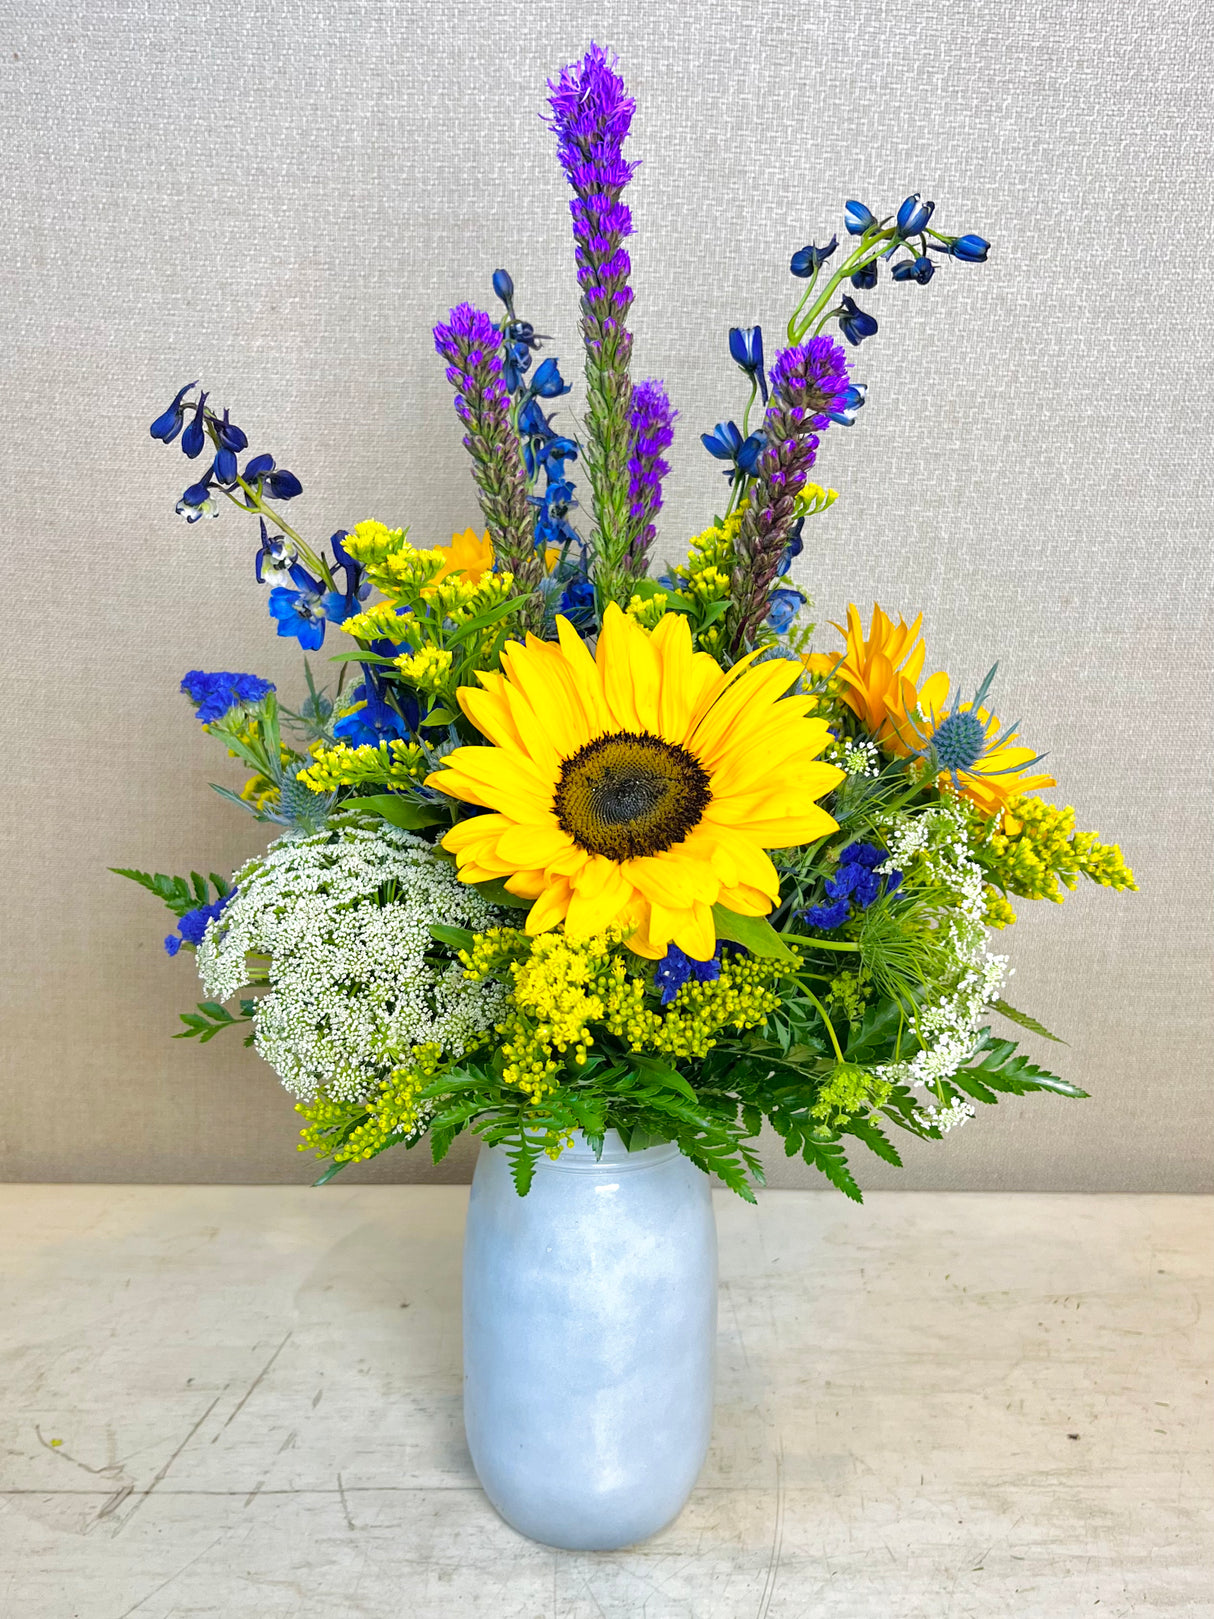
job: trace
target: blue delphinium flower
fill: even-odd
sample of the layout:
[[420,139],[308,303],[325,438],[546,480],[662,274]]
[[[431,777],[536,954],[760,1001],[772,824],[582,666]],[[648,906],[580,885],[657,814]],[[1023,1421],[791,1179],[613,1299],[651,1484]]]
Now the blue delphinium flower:
[[544,552],[553,547],[562,549],[568,545],[581,544],[580,537],[569,520],[569,513],[579,505],[573,497],[574,485],[569,479],[552,477],[543,495],[529,495],[529,500],[537,509],[535,536],[536,549]]
[[751,328],[731,328],[729,332],[729,349],[732,358],[758,388],[764,406],[768,401],[769,393],[764,364],[762,328],[757,325]]
[[295,589],[279,586],[270,589],[269,612],[278,623],[277,636],[297,638],[302,650],[316,650],[323,644],[326,618],[332,616],[329,609],[333,603],[341,604],[343,600],[339,593],[324,593],[322,584],[296,562],[289,570]]
[[571,391],[571,385],[565,383],[560,373],[558,360],[553,356],[541,362],[529,384],[529,390],[533,396],[551,399],[563,396]]
[[898,282],[913,281],[919,284],[926,284],[935,272],[935,263],[923,254],[911,260],[902,260],[893,266],[891,271],[892,279]]
[[234,887],[227,893],[208,905],[198,907],[185,913],[177,923],[177,932],[166,937],[164,943],[166,952],[171,956],[176,956],[184,943],[196,948],[202,941],[209,923],[218,919],[236,895],[237,891]]
[[878,278],[878,267],[875,260],[863,266],[849,277],[850,283],[856,290],[870,290],[876,286]]
[[828,412],[829,420],[841,426],[849,427],[854,425],[857,411],[865,404],[867,392],[867,385],[863,383],[850,384],[839,409]]
[[654,969],[655,984],[661,989],[661,1006],[669,1006],[686,983],[693,981],[704,983],[718,981],[720,974],[721,960],[726,949],[735,950],[740,947],[719,940],[712,958],[706,961],[699,961],[690,957],[673,942],[669,945],[665,956],[656,963]]
[[244,473],[244,482],[254,484],[261,480],[271,497],[280,500],[288,500],[302,494],[302,485],[296,475],[285,469],[276,469],[274,456],[267,454],[260,454],[247,462]]
[[186,394],[198,384],[192,381],[179,390],[169,407],[151,425],[150,430],[151,436],[167,444],[172,442],[182,430],[184,415],[183,401]]
[[848,234],[861,235],[877,223],[875,216],[864,204],[850,199],[845,205],[845,221]]
[[855,346],[878,331],[878,322],[874,317],[859,309],[855,302],[848,294],[841,299],[842,311],[838,317],[838,322],[843,335],[848,342]]
[[825,931],[836,929],[851,918],[854,909],[864,911],[884,894],[893,894],[903,882],[903,873],[898,870],[879,875],[875,868],[888,860],[888,851],[876,845],[860,842],[848,845],[841,851],[835,877],[825,880],[824,887],[829,903],[811,907],[803,913],[804,919],[810,926]]
[[806,596],[798,590],[786,587],[773,590],[769,598],[769,610],[765,623],[781,635],[788,630],[801,606],[807,601]]
[[567,583],[557,606],[557,612],[567,618],[574,627],[580,630],[591,628],[595,621],[595,596],[594,585],[585,574],[579,573]]
[[180,688],[194,704],[198,720],[205,724],[220,719],[234,707],[257,702],[276,689],[272,683],[246,673],[191,671],[186,673],[181,682]]
[[896,230],[899,237],[906,237],[921,234],[929,222],[936,204],[932,201],[921,202],[919,192],[906,197],[900,206],[896,218]]
[[946,238],[940,243],[934,242],[928,244],[933,251],[944,253],[964,263],[982,263],[987,261],[990,248],[990,243],[980,236],[972,233],[953,238]]
[[513,319],[514,284],[511,277],[507,271],[499,268],[492,273],[492,288],[495,295],[505,306],[509,317]]
[[804,548],[803,533],[805,518],[797,518],[791,527],[784,550],[776,569],[777,576],[782,577],[786,576],[794,559],[802,554]]
[[265,519],[260,518],[261,543],[255,559],[255,573],[258,584],[281,584],[289,577],[291,568],[298,560],[298,552],[293,542],[281,535],[269,535]]
[[790,272],[797,278],[806,279],[813,275],[837,249],[838,241],[836,234],[825,247],[819,248],[811,244],[793,254],[790,263]]
[[742,477],[753,475],[760,455],[767,444],[762,432],[751,433],[745,440],[735,422],[719,422],[711,433],[701,434],[701,442],[713,458],[731,463],[725,474],[731,483]]
[[183,433],[181,439],[181,449],[188,458],[194,459],[201,453],[206,443],[204,409],[208,395],[203,391],[197,402],[193,418]]
[[410,726],[397,710],[386,702],[375,681],[368,673],[364,680],[350,695],[350,701],[361,702],[362,706],[340,718],[333,727],[334,737],[353,747],[366,745],[377,746],[382,742],[407,738],[410,734]]
[[185,517],[187,524],[191,524],[205,517],[218,517],[218,505],[209,492],[214,478],[214,470],[211,466],[201,480],[190,486],[185,490],[175,506],[176,513]]

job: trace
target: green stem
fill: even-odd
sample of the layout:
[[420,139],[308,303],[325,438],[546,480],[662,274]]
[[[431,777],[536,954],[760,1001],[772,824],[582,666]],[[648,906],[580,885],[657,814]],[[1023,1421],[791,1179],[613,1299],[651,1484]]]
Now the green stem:
[[782,933],[781,937],[787,941],[810,945],[816,948],[830,949],[849,952],[859,952],[860,948],[858,944],[839,941],[833,941],[803,936]]
[[834,1050],[837,1061],[841,1064],[844,1062],[844,1057],[831,1021],[823,1005],[807,986],[803,986],[806,997],[811,1001],[818,1011],[825,1027]]

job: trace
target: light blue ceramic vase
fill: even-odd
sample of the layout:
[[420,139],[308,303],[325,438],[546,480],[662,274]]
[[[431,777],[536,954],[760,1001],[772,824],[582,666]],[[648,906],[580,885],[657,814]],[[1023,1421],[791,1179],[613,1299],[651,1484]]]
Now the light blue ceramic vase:
[[580,1133],[556,1161],[541,1156],[529,1194],[517,1196],[504,1150],[482,1146],[472,1184],[464,1249],[463,1302],[465,1426],[473,1463],[489,1499],[507,1523],[537,1542],[568,1549],[609,1550],[641,1540],[667,1525],[683,1507],[706,1456],[712,1423],[717,1299],[717,1242],[708,1178],[669,1143],[629,1153],[616,1131],[608,1131],[600,1161]]

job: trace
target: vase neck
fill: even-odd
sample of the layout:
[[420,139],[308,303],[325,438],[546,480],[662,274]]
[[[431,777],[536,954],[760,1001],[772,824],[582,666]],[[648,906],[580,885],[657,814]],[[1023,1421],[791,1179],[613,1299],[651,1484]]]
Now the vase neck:
[[601,1156],[597,1159],[583,1132],[574,1132],[572,1145],[564,1148],[557,1159],[550,1161],[550,1167],[555,1170],[580,1171],[600,1169],[623,1170],[649,1168],[678,1155],[678,1147],[673,1143],[668,1142],[630,1152],[616,1130],[609,1129],[605,1132]]

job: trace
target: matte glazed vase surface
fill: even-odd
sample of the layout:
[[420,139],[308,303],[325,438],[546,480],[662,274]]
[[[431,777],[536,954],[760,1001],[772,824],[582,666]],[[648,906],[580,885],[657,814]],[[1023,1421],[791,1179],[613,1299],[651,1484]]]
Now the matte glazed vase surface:
[[567,1549],[612,1549],[644,1539],[669,1523],[683,1507],[706,1456],[712,1422],[717,1300],[717,1242],[708,1178],[670,1143],[629,1153],[617,1133],[609,1130],[599,1162],[580,1133],[556,1161],[540,1157],[531,1190],[518,1197],[504,1150],[482,1146],[472,1184],[464,1248],[463,1303],[465,1428],[474,1466],[489,1499],[505,1521],[533,1540]]

